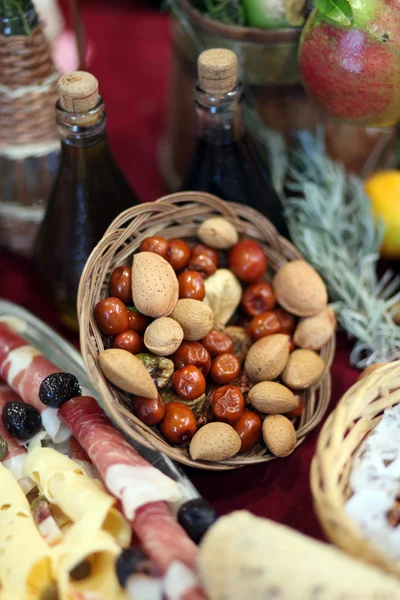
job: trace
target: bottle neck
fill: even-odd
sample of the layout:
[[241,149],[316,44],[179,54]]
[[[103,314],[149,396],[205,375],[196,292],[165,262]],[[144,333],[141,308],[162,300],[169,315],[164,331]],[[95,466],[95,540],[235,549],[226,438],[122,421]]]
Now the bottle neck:
[[99,102],[96,107],[85,113],[74,113],[65,111],[57,102],[56,109],[56,120],[60,135],[63,147],[87,148],[106,141],[106,115],[103,101],[99,96]]
[[198,84],[194,88],[197,122],[197,136],[210,144],[217,145],[228,145],[238,140],[243,137],[244,133],[241,102],[242,96],[242,87],[239,82],[236,87],[224,96],[212,96],[201,90]]

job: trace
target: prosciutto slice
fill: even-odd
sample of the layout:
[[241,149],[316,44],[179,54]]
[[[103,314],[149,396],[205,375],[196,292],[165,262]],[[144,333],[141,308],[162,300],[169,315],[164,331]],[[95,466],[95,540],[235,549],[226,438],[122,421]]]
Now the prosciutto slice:
[[5,404],[11,401],[20,401],[19,396],[4,382],[0,380],[0,436],[7,442],[8,450],[6,455],[2,462],[3,466],[7,468],[14,476],[23,490],[25,495],[37,485],[29,478],[24,475],[27,452],[24,446],[20,445],[16,439],[5,428],[1,415]]
[[48,407],[39,400],[39,389],[42,382],[47,376],[60,370],[48,360],[36,349],[30,345],[10,327],[4,322],[0,322],[0,375],[19,396],[25,402],[35,407],[41,414],[43,426],[53,442],[58,443],[66,440],[69,436],[69,431],[61,422],[57,414],[57,409]]
[[72,399],[61,406],[59,411],[60,416],[92,460],[111,493],[120,499],[125,515],[131,522],[132,526],[146,553],[164,576],[165,594],[172,600],[200,600],[206,598],[200,588],[195,574],[198,549],[175,520],[166,504],[162,500],[177,500],[180,495],[178,485],[150,464],[134,450],[121,434],[115,429],[93,397],[83,396]]

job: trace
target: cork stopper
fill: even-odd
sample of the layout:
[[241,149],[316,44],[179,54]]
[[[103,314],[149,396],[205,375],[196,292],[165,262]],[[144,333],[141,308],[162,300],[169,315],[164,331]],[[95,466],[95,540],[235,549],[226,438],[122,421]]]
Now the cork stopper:
[[76,113],[87,113],[97,105],[99,100],[98,95],[98,81],[92,74],[82,71],[75,71],[61,76],[58,82],[58,86],[59,100],[62,107],[65,111]]
[[223,95],[234,89],[237,84],[238,73],[237,58],[235,54],[230,50],[217,48],[204,51],[200,55],[198,59],[198,77],[200,88],[208,94],[219,95]]

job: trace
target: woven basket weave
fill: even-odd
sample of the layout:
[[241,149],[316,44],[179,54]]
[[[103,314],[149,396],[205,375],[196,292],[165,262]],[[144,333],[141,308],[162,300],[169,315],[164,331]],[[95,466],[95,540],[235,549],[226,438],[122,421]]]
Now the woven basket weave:
[[[99,367],[98,356],[108,346],[108,342],[99,331],[94,319],[93,310],[97,302],[109,295],[109,282],[112,269],[123,264],[131,264],[131,257],[144,238],[159,234],[167,238],[185,238],[189,243],[194,242],[199,223],[212,216],[222,215],[234,224],[239,233],[262,243],[269,262],[267,280],[287,261],[301,257],[295,248],[286,240],[280,237],[267,219],[251,208],[241,205],[224,202],[214,196],[195,192],[183,192],[169,195],[153,203],[143,204],[127,210],[114,220],[88,260],[81,278],[78,297],[78,310],[80,327],[81,349],[86,369],[93,384],[98,390],[103,401],[105,410],[114,422],[128,437],[157,449],[177,461],[190,466],[210,470],[224,470],[267,461],[274,458],[261,443],[246,454],[221,462],[192,461],[187,448],[175,447],[168,444],[155,428],[147,427],[124,406],[124,394],[116,389],[105,380]],[[297,445],[321,421],[330,400],[331,384],[329,370],[334,354],[335,338],[321,349],[321,355],[327,364],[319,385],[307,391],[306,407],[302,416],[294,421],[297,432]]]
[[365,562],[378,566],[388,572],[400,576],[400,566],[387,557],[371,543],[364,538],[361,531],[345,512],[345,503],[352,493],[348,481],[352,466],[354,455],[362,442],[379,422],[384,410],[398,404],[400,400],[400,360],[380,368],[351,387],[328,418],[321,431],[311,469],[311,484],[316,512],[328,539],[350,554]]

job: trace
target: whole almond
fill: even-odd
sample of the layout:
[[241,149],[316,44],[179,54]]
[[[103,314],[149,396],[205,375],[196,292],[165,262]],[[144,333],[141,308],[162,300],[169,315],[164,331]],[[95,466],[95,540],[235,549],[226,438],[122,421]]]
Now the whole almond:
[[144,335],[144,343],[151,353],[161,356],[168,356],[174,353],[179,347],[183,339],[184,334],[182,328],[177,321],[169,317],[160,317],[152,322],[147,328]]
[[328,306],[321,312],[311,317],[303,317],[299,322],[293,336],[293,341],[296,346],[307,349],[318,350],[331,339],[336,328],[336,317],[334,311]]
[[280,269],[273,279],[272,284],[278,303],[286,310],[294,315],[303,317],[312,316],[320,312],[326,307],[328,299],[326,287],[323,281],[317,272],[308,263],[303,260],[296,260],[287,263]]
[[314,385],[320,380],[325,368],[324,360],[314,351],[306,349],[297,349],[290,354],[288,362],[281,376],[283,383],[293,390],[302,390],[310,387]]
[[230,425],[220,422],[213,422],[203,426],[196,432],[191,441],[189,450],[191,458],[194,460],[219,461],[232,457],[239,452],[241,445],[241,441],[240,437]]
[[132,293],[134,305],[139,312],[147,316],[155,318],[169,315],[175,307],[179,296],[179,286],[176,274],[172,267],[164,258],[157,254],[152,252],[139,252],[133,256],[132,273]]
[[234,226],[227,220],[221,217],[213,217],[204,221],[200,226],[198,230],[198,236],[203,243],[213,248],[218,249],[225,250],[230,248],[238,242],[238,234]]
[[368,366],[362,371],[358,377],[358,380],[364,379],[366,377],[371,373],[380,368],[384,366],[389,363],[380,362],[378,362],[372,364]]
[[264,441],[271,453],[278,457],[285,457],[291,454],[295,448],[296,444],[296,434],[295,429],[291,421],[282,415],[272,415],[265,418],[263,422],[262,431]]
[[116,386],[126,392],[136,395],[148,398],[156,398],[158,393],[155,385],[150,375],[146,369],[136,356],[125,350],[121,349],[107,349],[102,352],[99,357],[100,368],[107,379]]
[[175,308],[171,314],[170,317],[178,322],[182,328],[184,333],[184,339],[190,341],[195,341],[203,338],[213,327],[214,317],[212,309],[199,300],[189,299],[179,299]]
[[289,355],[289,336],[282,334],[273,334],[262,338],[255,342],[250,348],[245,361],[244,369],[249,378],[254,382],[269,381],[276,379],[283,371],[288,361]]
[[299,403],[292,391],[286,387],[279,383],[271,381],[265,381],[257,384],[249,390],[248,399],[252,406],[263,413],[270,414],[275,414],[286,413],[291,411],[298,407]]

